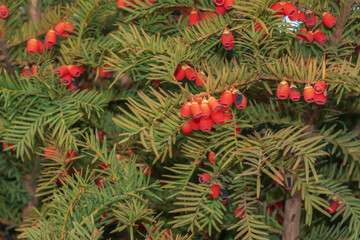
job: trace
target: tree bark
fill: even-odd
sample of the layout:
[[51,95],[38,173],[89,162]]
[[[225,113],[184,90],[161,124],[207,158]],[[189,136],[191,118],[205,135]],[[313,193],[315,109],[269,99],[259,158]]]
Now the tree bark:
[[297,240],[299,239],[300,229],[301,207],[302,202],[301,199],[301,193],[300,191],[296,191],[293,196],[287,199],[285,205],[285,216],[283,226],[283,231],[282,240]]
[[29,0],[29,9],[32,20],[34,23],[41,20],[41,9],[40,2],[37,0]]

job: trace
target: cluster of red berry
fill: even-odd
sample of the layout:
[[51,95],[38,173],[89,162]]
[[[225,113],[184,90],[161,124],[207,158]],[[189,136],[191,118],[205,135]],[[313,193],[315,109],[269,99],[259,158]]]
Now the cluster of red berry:
[[[317,81],[313,87],[309,84],[305,86],[303,94],[304,96],[305,101],[309,103],[314,102],[315,102],[320,105],[322,105],[326,103],[327,97],[326,84],[322,81]],[[284,80],[278,85],[277,90],[277,97],[280,99],[286,99],[290,96],[291,101],[296,101],[300,100],[301,95],[299,90],[293,82],[289,87],[289,85],[286,80]]]
[[[343,203],[343,201],[339,200],[341,201],[336,201],[337,195],[332,198],[333,199],[328,200],[329,206],[330,204],[330,209],[326,208],[325,207],[325,211],[329,212],[331,214],[335,213],[335,211],[336,213],[338,209]],[[342,216],[344,215],[345,211],[344,209],[340,214]],[[346,206],[342,206],[340,209],[340,210],[344,208]]]
[[[224,121],[234,119],[229,109],[234,101],[236,106],[239,110],[245,108],[247,104],[247,100],[245,96],[236,89],[232,90],[227,90],[222,94],[220,98],[220,102],[214,97],[210,96],[208,99],[204,98],[194,98],[190,101],[184,103],[181,109],[181,115],[185,117],[189,117],[193,114],[193,118],[180,128],[184,134],[188,134],[195,130],[201,129],[204,132],[210,131],[215,124],[228,124]],[[236,131],[238,135],[240,131],[238,127]]]
[[55,28],[55,30],[51,30],[46,34],[45,39],[45,44],[41,41],[34,38],[30,39],[27,43],[27,52],[30,54],[34,54],[37,52],[42,53],[45,47],[47,49],[52,49],[54,46],[56,42],[57,38],[57,34],[61,36],[65,39],[66,39],[68,35],[71,35],[72,31],[76,30],[71,22],[60,22]]
[[[288,2],[282,1],[283,2],[278,2],[271,6],[271,9],[275,11],[275,15],[288,16],[291,21],[304,21],[306,27],[300,30],[300,32],[296,37],[301,40],[306,40],[312,43],[314,40],[324,47],[327,39],[324,33],[318,29],[311,29],[309,32],[307,28],[311,28],[315,27],[318,21],[318,17],[312,11],[308,9],[305,14],[303,11],[297,9],[293,4]],[[330,13],[324,12],[322,15],[322,21],[326,27],[332,28],[336,24],[336,20],[334,16]],[[322,25],[321,23],[317,26],[321,27]]]
[[178,81],[182,81],[185,77],[189,80],[191,81],[195,81],[195,82],[197,86],[204,85],[206,82],[206,76],[204,72],[202,70],[199,74],[197,73],[196,73],[195,69],[188,65],[189,64],[185,64],[183,65],[179,64],[176,70],[175,71],[174,76]]
[[57,74],[61,79],[61,83],[66,86],[70,86],[73,81],[73,77],[79,77],[81,74],[84,68],[82,67],[83,66],[79,67],[75,65],[71,65],[67,66],[63,65],[58,68],[56,72],[57,72]]
[[6,6],[2,5],[0,8],[0,17],[3,19],[7,18],[9,15],[9,10]]
[[232,8],[234,4],[234,0],[214,0],[215,6],[216,4],[215,11],[217,13],[223,15],[227,12],[225,11],[228,10]]

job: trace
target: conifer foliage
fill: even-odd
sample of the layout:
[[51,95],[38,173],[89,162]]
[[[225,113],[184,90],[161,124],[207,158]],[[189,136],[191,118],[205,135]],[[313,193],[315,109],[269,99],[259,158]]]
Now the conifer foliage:
[[360,239],[360,143],[359,139],[360,47],[360,3],[355,0],[311,0],[289,1],[267,0],[73,0],[3,0],[0,7],[0,137],[2,144],[0,155],[0,234],[16,236],[20,239],[155,239]]

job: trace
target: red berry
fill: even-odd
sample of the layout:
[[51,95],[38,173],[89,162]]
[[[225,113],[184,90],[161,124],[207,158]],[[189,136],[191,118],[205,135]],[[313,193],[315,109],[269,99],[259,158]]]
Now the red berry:
[[309,103],[313,102],[315,97],[315,95],[313,87],[308,85],[308,87],[307,85],[304,89],[304,93],[303,93],[305,101]]
[[231,50],[234,45],[234,38],[232,34],[226,29],[225,30],[222,35],[221,40],[223,45],[226,50]]
[[330,28],[331,28],[336,24],[336,20],[334,16],[332,14],[328,13],[323,13],[323,21],[324,25]]
[[283,10],[283,4],[280,2],[278,2],[274,4],[271,7],[271,8],[275,13],[275,15],[285,16]]
[[188,134],[192,132],[193,131],[191,127],[190,122],[188,122],[182,126],[181,129],[184,134]]
[[324,105],[326,103],[327,97],[327,93],[323,92],[320,94],[315,94],[314,97],[315,103],[319,105]]
[[60,78],[61,77],[68,74],[69,72],[68,66],[60,66],[57,70],[57,74]]
[[305,25],[308,27],[314,27],[316,25],[317,19],[317,18],[314,13],[311,12],[313,11],[308,10],[306,15],[305,16]]
[[218,6],[222,6],[224,4],[225,0],[214,0],[215,5]]
[[238,218],[243,218],[244,216],[245,211],[244,210],[243,208],[237,207],[235,211],[235,217]]
[[189,117],[191,114],[191,103],[189,102],[185,102],[182,107],[181,110],[181,115],[185,117]]
[[223,7],[227,10],[232,8],[234,4],[234,0],[225,0],[223,6]]
[[291,3],[285,3],[283,7],[283,10],[285,14],[289,17],[293,17],[296,13],[297,15],[297,10],[295,6]]
[[39,49],[38,40],[37,41],[34,37],[33,39],[30,39],[27,43],[27,52],[30,54],[35,54],[35,51],[36,53]]
[[222,124],[224,121],[224,113],[220,110],[218,111],[213,111],[211,115],[211,117],[215,124]]
[[64,33],[65,29],[65,22],[60,22],[62,23],[58,23],[55,27],[54,30],[56,34],[61,35]]
[[326,42],[327,38],[326,40],[326,35],[320,31],[318,30],[317,30],[314,35],[315,41],[317,42],[322,46],[324,46]]
[[74,77],[79,77],[81,74],[80,68],[75,65],[70,65],[69,67],[68,65],[69,74]]
[[38,49],[39,53],[42,53],[44,49],[44,46],[43,41],[42,43],[39,39],[38,42]]
[[204,117],[210,117],[212,112],[209,105],[207,100],[205,99],[203,100],[202,101],[200,105],[201,106],[202,114],[201,116]]
[[219,14],[224,15],[226,12],[226,10],[222,5],[220,6],[217,5],[215,8],[215,12]]
[[200,129],[200,118],[194,118],[189,121],[190,123],[190,127],[191,125],[192,130],[196,130]]
[[48,46],[52,46],[56,44],[56,41],[57,37],[55,31],[51,30],[46,34],[45,39],[45,45]]
[[3,19],[7,18],[9,15],[9,9],[5,6],[4,5],[0,7],[0,17]]
[[247,100],[245,96],[246,95],[244,95],[237,90],[234,90],[233,92],[233,96],[235,104],[238,109],[244,109],[247,105]]
[[181,65],[182,64],[178,64],[177,70],[176,68],[174,75],[175,77],[178,81],[184,80],[183,79],[185,76],[185,71]]
[[221,109],[221,106],[217,99],[213,97],[210,97],[208,101],[208,103],[210,107],[211,110],[213,111],[217,111]]
[[208,173],[203,173],[203,174],[199,176],[199,182],[202,183],[208,183],[211,177]]
[[297,16],[298,14],[298,19],[296,20],[301,21],[305,21],[305,16],[304,12],[299,10]]
[[292,101],[296,101],[300,100],[301,94],[298,88],[292,83],[290,87],[290,98]]
[[314,38],[314,34],[313,31],[308,31],[307,34],[308,36],[305,37],[306,40],[310,42],[313,42]]
[[205,73],[201,71],[200,73],[196,75],[196,77],[195,82],[197,86],[205,85],[206,81],[206,77]]
[[200,129],[204,132],[210,131],[212,128],[213,124],[211,118],[205,118],[203,116],[200,120]]
[[64,74],[61,78],[61,84],[68,86],[72,83],[72,79],[71,75],[67,74],[65,76]]
[[194,69],[191,67],[187,65],[185,67],[185,76],[189,79],[187,80],[194,81],[197,77],[197,75]]
[[220,105],[223,107],[227,108],[231,106],[233,102],[233,96],[231,91],[227,90],[224,92],[223,93],[220,98]]
[[284,79],[278,86],[277,91],[277,95],[279,99],[285,99],[289,97],[290,92],[290,88],[288,84]]
[[322,94],[324,91],[326,87],[325,83],[322,81],[317,81],[314,86],[314,93],[317,94]]
[[189,24],[192,26],[196,24],[198,21],[199,23],[200,18],[198,12],[194,9],[192,9],[192,10],[189,17]]
[[29,67],[30,66],[25,66],[22,71],[22,73],[21,71],[22,76],[26,77],[31,76],[31,71]]
[[301,40],[307,39],[306,38],[306,37],[308,33],[306,28],[304,28],[300,30],[299,33],[304,33],[302,34],[297,34],[297,38]]
[[200,104],[195,101],[194,100],[191,104],[191,111],[194,117],[197,118],[201,117],[202,113],[201,107]]
[[211,186],[211,188],[212,193],[209,194],[209,195],[211,198],[215,198],[219,197],[220,192],[220,188],[219,185],[215,185],[217,184]]

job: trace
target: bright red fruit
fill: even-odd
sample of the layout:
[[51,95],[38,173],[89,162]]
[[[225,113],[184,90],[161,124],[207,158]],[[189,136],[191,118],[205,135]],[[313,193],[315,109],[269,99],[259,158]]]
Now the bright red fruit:
[[283,4],[280,2],[276,2],[278,3],[273,4],[271,7],[272,10],[276,12],[275,15],[279,15],[284,16],[283,8]]
[[226,108],[230,107],[233,102],[234,98],[231,92],[232,91],[227,90],[221,94],[220,99],[220,105]]
[[244,213],[245,213],[243,208],[237,207],[235,211],[235,217],[238,218],[243,218],[244,217]]
[[303,34],[297,34],[297,38],[301,40],[307,39],[306,38],[306,37],[308,33],[306,28],[304,28],[302,29],[298,32]]
[[39,53],[42,53],[44,49],[44,46],[43,41],[42,43],[39,39],[38,42],[38,49]]
[[185,117],[189,117],[191,114],[191,103],[189,102],[185,102],[187,103],[184,103],[181,109],[181,115]]
[[327,99],[327,93],[324,92],[326,91],[322,92],[321,94],[315,94],[314,97],[315,103],[319,105],[324,105],[326,103]]
[[203,100],[202,101],[200,105],[201,106],[202,114],[201,116],[204,117],[210,117],[212,112],[209,105],[207,100],[205,99]]
[[68,74],[69,72],[69,71],[67,66],[60,66],[57,70],[57,74],[60,78],[61,77]]
[[331,28],[336,24],[336,20],[334,16],[332,14],[328,13],[324,12],[326,13],[323,13],[323,21],[324,25],[330,28]]
[[9,10],[6,6],[2,5],[0,8],[0,17],[3,19],[7,18],[9,15]]
[[181,129],[184,134],[188,134],[192,132],[193,131],[191,127],[190,122],[188,122],[182,126]]
[[200,104],[195,101],[194,100],[191,104],[191,111],[194,117],[197,118],[201,117],[202,113],[201,107]]
[[220,110],[218,111],[213,111],[211,115],[211,117],[215,124],[222,124],[224,121],[224,113]]
[[220,6],[217,5],[215,8],[215,12],[219,14],[224,15],[226,12],[226,10],[222,5]]
[[235,104],[238,109],[244,109],[247,105],[247,100],[245,96],[246,95],[244,95],[237,90],[234,90],[233,92],[233,96]]
[[314,13],[310,10],[308,10],[305,16],[305,25],[308,27],[314,27],[316,25],[317,19],[317,18]]
[[211,186],[211,188],[212,193],[209,194],[209,195],[211,198],[215,198],[219,197],[220,192],[220,188],[219,185],[215,185],[217,184]]
[[301,94],[298,88],[292,83],[290,87],[290,98],[292,101],[296,101],[300,100]]
[[208,173],[203,173],[203,174],[199,176],[199,182],[202,183],[208,183],[211,177]]
[[220,6],[222,6],[224,4],[225,0],[214,0],[215,5]]
[[192,130],[196,130],[200,129],[200,118],[194,118],[189,121],[190,123],[190,127],[191,125]]
[[317,94],[322,94],[324,91],[326,87],[325,83],[322,81],[317,81],[314,86],[314,93]]
[[61,78],[61,84],[68,86],[72,83],[72,79],[71,75],[67,74],[65,76],[64,74]]
[[74,77],[79,77],[81,74],[80,68],[75,65],[70,65],[69,67],[68,65],[69,74]]
[[314,35],[315,41],[319,43],[322,47],[323,46],[325,45],[327,38],[326,40],[326,35],[320,31],[318,30],[316,30]]
[[308,31],[307,34],[308,36],[305,37],[306,40],[310,42],[313,42],[314,38],[314,34],[313,31]]
[[185,69],[185,75],[188,79],[188,80],[192,81],[196,80],[197,76],[197,75],[194,69],[191,67],[187,65],[186,65],[184,69]]
[[285,3],[283,7],[283,10],[285,14],[289,17],[293,17],[296,13],[297,15],[297,10],[295,6],[291,3]]
[[226,29],[225,29],[222,35],[221,40],[223,45],[226,50],[231,50],[234,44],[234,38],[232,34]]
[[46,34],[45,39],[45,45],[48,46],[52,46],[56,44],[57,37],[55,31],[51,30]]
[[290,92],[290,88],[288,83],[284,80],[278,85],[277,90],[277,95],[279,99],[287,99],[289,96]]
[[305,16],[304,12],[299,10],[298,13],[298,19],[296,20],[301,21],[305,21]]
[[209,162],[213,164],[216,160],[215,161],[215,157],[216,153],[212,151],[211,151],[208,156],[208,158]]
[[231,9],[234,4],[234,0],[225,0],[223,6],[224,8],[228,10],[229,9]]
[[313,87],[308,85],[308,87],[307,85],[304,89],[304,93],[303,93],[305,101],[309,103],[313,102],[315,97],[315,95]]
[[54,30],[56,34],[61,35],[64,33],[65,29],[65,24],[66,26],[65,22],[60,22],[62,23],[59,23],[56,25]]
[[35,54],[35,51],[36,53],[39,49],[38,40],[37,41],[34,37],[33,39],[30,39],[27,43],[27,52],[30,54]]
[[183,79],[185,76],[185,71],[181,65],[182,64],[178,64],[177,70],[176,68],[174,75],[175,77],[178,81],[184,80]]
[[208,101],[208,103],[210,107],[211,110],[213,111],[217,111],[221,109],[221,106],[217,99],[213,97],[210,97]]
[[204,132],[210,131],[212,128],[213,124],[211,118],[207,118],[203,117],[200,120],[200,129]]
[[193,8],[189,16],[189,24],[192,26],[196,24],[198,21],[199,23],[200,18],[198,12],[194,9]]

